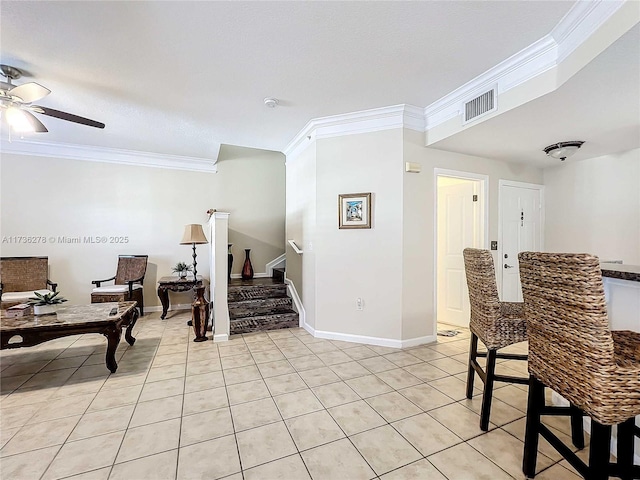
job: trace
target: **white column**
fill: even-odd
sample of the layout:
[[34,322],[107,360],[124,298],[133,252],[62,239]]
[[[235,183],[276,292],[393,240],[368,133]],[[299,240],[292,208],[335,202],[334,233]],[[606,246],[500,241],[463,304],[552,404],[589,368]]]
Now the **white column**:
[[228,341],[230,328],[227,299],[228,283],[228,227],[229,213],[219,212],[215,212],[211,217],[209,222],[210,228],[210,292],[211,301],[210,310],[212,318],[214,341]]

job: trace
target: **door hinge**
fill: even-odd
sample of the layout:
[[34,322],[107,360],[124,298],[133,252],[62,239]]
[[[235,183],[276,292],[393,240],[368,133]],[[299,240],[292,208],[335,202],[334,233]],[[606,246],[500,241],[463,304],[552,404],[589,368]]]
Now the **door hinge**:
[[478,200],[478,195],[473,195],[473,202],[477,202]]

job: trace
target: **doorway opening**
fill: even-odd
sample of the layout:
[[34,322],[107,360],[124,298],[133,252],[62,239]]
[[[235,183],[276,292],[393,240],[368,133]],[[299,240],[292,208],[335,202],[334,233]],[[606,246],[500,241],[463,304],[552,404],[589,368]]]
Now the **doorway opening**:
[[463,250],[468,247],[485,248],[488,243],[488,208],[488,176],[447,170],[435,169],[435,287],[435,330],[440,331],[458,327],[468,327],[470,311],[468,292],[464,267]]

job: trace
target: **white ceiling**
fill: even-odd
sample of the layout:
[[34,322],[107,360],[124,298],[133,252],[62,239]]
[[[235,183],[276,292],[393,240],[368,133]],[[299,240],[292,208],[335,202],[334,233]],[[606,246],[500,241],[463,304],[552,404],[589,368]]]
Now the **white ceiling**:
[[[1,7],[0,61],[24,69],[31,75],[16,82],[35,81],[53,90],[40,104],[104,122],[108,126],[102,131],[40,115],[50,132],[38,137],[41,141],[100,146],[186,156],[210,158],[221,143],[281,151],[310,119],[404,103],[425,107],[549,33],[574,4],[567,1],[529,1],[299,2],[39,2],[2,0]],[[557,136],[538,131],[526,133],[500,117],[490,122],[505,127],[504,137],[531,135],[526,147],[537,151],[547,143],[576,138],[594,141],[577,128]],[[280,99],[280,106],[269,110],[262,102],[267,95]],[[596,90],[618,90],[611,85],[596,83]],[[493,157],[501,153],[488,144],[482,146]],[[577,101],[590,99],[587,80],[581,88],[587,96]],[[472,137],[461,137],[460,145],[475,143]],[[591,104],[601,114],[601,104]]]
[[542,150],[546,146],[564,141],[581,140],[586,142],[578,152],[567,161],[576,161],[629,150],[640,147],[640,25],[636,25],[557,90],[546,95],[431,145],[436,148],[479,156],[529,164],[541,167],[558,164],[559,160],[546,156]]

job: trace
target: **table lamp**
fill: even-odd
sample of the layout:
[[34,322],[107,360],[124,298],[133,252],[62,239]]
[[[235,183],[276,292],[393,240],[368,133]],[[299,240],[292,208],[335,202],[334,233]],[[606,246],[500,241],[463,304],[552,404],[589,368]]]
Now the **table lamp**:
[[193,265],[194,281],[197,281],[196,258],[196,244],[207,244],[208,241],[203,231],[202,225],[198,224],[190,224],[185,226],[183,237],[180,243],[182,245],[186,245],[193,244]]

